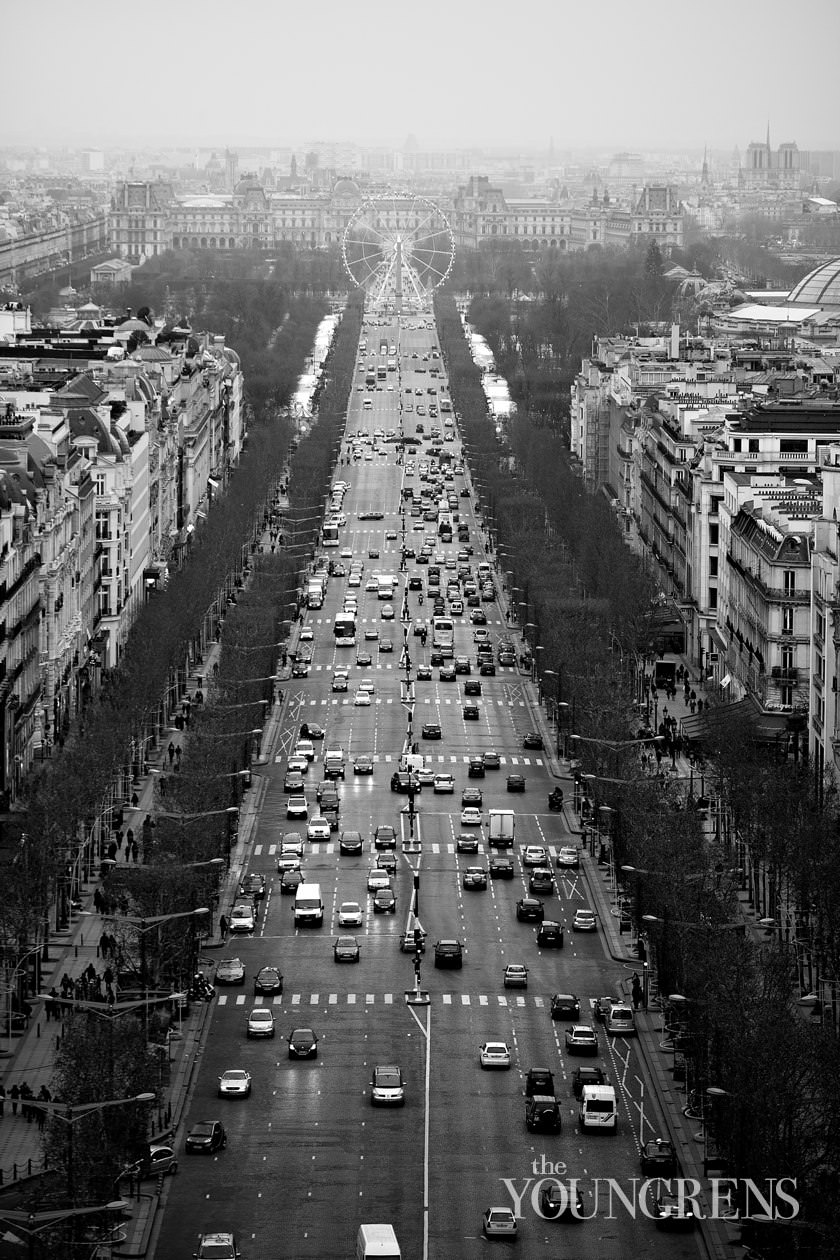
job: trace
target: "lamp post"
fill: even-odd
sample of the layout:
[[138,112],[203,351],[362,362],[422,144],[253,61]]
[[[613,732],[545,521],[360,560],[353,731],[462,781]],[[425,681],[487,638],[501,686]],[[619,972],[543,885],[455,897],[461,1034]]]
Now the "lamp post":
[[79,1121],[90,1115],[117,1106],[124,1106],[137,1103],[143,1104],[155,1101],[155,1093],[144,1092],[130,1097],[70,1105],[59,1102],[43,1102],[36,1100],[29,1101],[26,1106],[41,1111],[68,1125],[68,1153],[67,1170],[68,1194],[71,1204],[75,1206],[75,1192],[73,1126]]
[[209,907],[200,907],[190,910],[163,915],[139,917],[127,915],[117,915],[111,914],[106,917],[115,923],[119,922],[128,924],[135,928],[140,938],[140,986],[146,993],[149,987],[147,965],[146,934],[151,931],[156,931],[165,923],[186,918],[196,918],[210,913]]
[[[23,1233],[28,1240],[28,1260],[36,1260],[36,1242],[38,1235],[68,1220],[110,1212],[116,1213],[125,1211],[129,1206],[126,1201],[120,1199],[97,1205],[84,1207],[57,1209],[49,1211],[35,1212],[23,1210],[0,1210],[0,1222],[10,1227],[12,1233]],[[97,1245],[91,1242],[91,1247]],[[50,1254],[56,1254],[51,1250]]]

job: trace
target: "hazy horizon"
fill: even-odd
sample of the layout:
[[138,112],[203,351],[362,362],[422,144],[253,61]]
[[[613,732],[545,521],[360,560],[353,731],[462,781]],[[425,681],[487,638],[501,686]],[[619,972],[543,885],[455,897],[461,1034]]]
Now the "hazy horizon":
[[764,138],[769,123],[772,145],[794,140],[802,149],[840,149],[840,79],[835,68],[840,39],[840,4],[835,0],[814,0],[796,23],[782,0],[709,0],[701,7],[666,8],[649,0],[606,0],[587,11],[562,0],[525,0],[514,12],[499,0],[426,0],[416,7],[326,0],[313,9],[281,0],[245,0],[236,7],[213,0],[150,0],[142,9],[120,10],[99,0],[76,7],[50,0],[8,9],[3,22],[7,49],[17,52],[3,67],[7,109],[0,146],[144,147],[295,146],[320,142],[399,146],[412,134],[420,149],[473,147],[583,149],[730,150]]

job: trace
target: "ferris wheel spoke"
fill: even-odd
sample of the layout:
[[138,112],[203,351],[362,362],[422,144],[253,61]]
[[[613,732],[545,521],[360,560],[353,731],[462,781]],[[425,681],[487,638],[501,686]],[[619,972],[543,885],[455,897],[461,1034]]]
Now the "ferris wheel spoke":
[[424,230],[427,224],[435,220],[438,212],[434,207],[426,216],[413,230],[413,236],[417,239],[419,238],[419,234]]

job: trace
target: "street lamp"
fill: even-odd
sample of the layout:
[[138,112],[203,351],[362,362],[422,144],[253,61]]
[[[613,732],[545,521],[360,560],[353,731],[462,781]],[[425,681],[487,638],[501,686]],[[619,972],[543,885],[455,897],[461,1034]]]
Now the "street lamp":
[[[64,1221],[107,1212],[124,1212],[130,1204],[120,1199],[103,1204],[85,1207],[60,1209],[38,1212],[22,1210],[0,1210],[0,1222],[11,1227],[12,1233],[23,1233],[28,1239],[28,1250],[29,1260],[35,1260],[35,1249],[36,1239],[39,1234],[60,1224]],[[91,1247],[97,1246],[92,1242]]]
[[155,1093],[145,1092],[129,1097],[70,1105],[59,1102],[44,1102],[36,1100],[29,1101],[26,1105],[31,1109],[41,1111],[68,1125],[68,1154],[67,1167],[68,1197],[73,1205],[75,1196],[73,1126],[79,1121],[92,1114],[117,1106],[123,1106],[135,1103],[145,1104],[155,1101]]
[[140,986],[146,993],[149,987],[148,983],[146,945],[146,933],[157,930],[165,923],[185,918],[196,918],[210,913],[210,907],[199,907],[191,910],[162,915],[141,917],[118,914],[110,914],[105,916],[114,923],[121,922],[135,927],[140,937]]

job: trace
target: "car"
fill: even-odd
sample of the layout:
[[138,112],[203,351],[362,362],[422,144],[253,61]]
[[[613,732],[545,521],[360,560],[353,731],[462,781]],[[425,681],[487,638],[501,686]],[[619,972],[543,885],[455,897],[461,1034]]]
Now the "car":
[[518,1224],[512,1209],[508,1207],[488,1207],[482,1216],[482,1232],[487,1237],[500,1237],[515,1238],[518,1234]]
[[463,686],[463,692],[464,696],[480,696],[482,693],[482,686],[480,680],[476,679],[468,679]]
[[378,559],[380,555],[379,549],[375,547],[371,547],[368,551],[369,558],[374,559]]
[[292,666],[291,677],[295,679],[305,678],[309,676],[310,667],[308,662],[296,660]]
[[360,948],[359,943],[356,937],[347,935],[338,937],[335,941],[334,946],[334,960],[336,963],[343,962],[358,962],[360,959]]
[[[218,1150],[224,1150],[228,1143],[228,1136],[224,1130],[224,1126],[220,1120],[200,1120],[190,1130],[186,1137],[184,1148],[189,1155],[199,1154],[211,1155]],[[173,1168],[166,1170],[175,1172]]]
[[573,921],[573,927],[575,931],[597,932],[597,920],[595,912],[590,909],[578,909],[575,913]]
[[433,782],[433,791],[437,794],[445,794],[454,793],[455,784],[454,777],[451,773],[444,773],[435,774]]
[[289,757],[287,765],[287,775],[295,774],[301,776],[307,774],[310,764],[309,759],[301,754],[294,754]]
[[457,675],[458,674],[469,675],[471,671],[471,665],[468,657],[460,655],[454,658],[453,663],[453,667]]
[[300,734],[310,741],[322,741],[325,737],[325,729],[316,723],[304,722],[300,729]]
[[393,605],[389,603],[382,604],[380,611],[380,618],[383,620],[394,620],[394,609]]
[[283,874],[289,871],[299,869],[301,862],[301,857],[296,849],[283,847],[277,857],[276,862],[278,873]]
[[614,1005],[616,1005],[616,998],[608,995],[594,999],[593,1012],[596,1022],[605,1023],[608,1016]]
[[244,984],[245,978],[245,968],[240,958],[234,957],[220,959],[215,971],[215,984],[235,985]]
[[360,690],[355,693],[354,700],[354,705],[358,707],[369,707],[371,704],[371,696],[369,692],[365,690]]
[[374,1106],[379,1105],[402,1106],[405,1102],[404,1081],[401,1069],[398,1065],[381,1065],[374,1067],[371,1080],[371,1102]]
[[507,776],[506,785],[507,792],[520,792],[524,793],[526,789],[526,780],[523,775],[516,773],[512,773]]
[[486,659],[482,658],[479,662],[479,674],[482,676],[495,676],[496,671],[494,663],[492,659]]
[[481,826],[482,822],[482,814],[481,809],[471,806],[461,809],[460,820],[462,826]]
[[365,592],[378,592],[379,586],[378,579],[372,575],[367,580],[365,584]]
[[395,828],[389,824],[378,824],[374,833],[374,847],[377,849],[396,849],[396,835]]
[[456,840],[456,851],[459,853],[478,853],[479,849],[479,837],[473,833],[459,833]]
[[469,759],[468,774],[468,778],[485,778],[485,768],[484,761],[482,756],[474,756]]
[[500,769],[501,761],[499,753],[494,750],[484,751],[483,758],[485,769]]
[[627,1037],[636,1035],[635,1015],[632,1008],[624,1002],[616,1002],[611,1007],[604,1021],[606,1032],[611,1035]]
[[422,790],[416,775],[406,771],[396,771],[391,775],[390,786],[390,790],[395,793],[408,794]]
[[429,766],[424,765],[417,768],[415,775],[417,781],[421,787],[426,786],[433,786],[436,775],[433,769]]
[[534,1131],[559,1132],[562,1126],[562,1120],[560,1108],[554,1095],[535,1094],[526,1100],[525,1116],[527,1130]]
[[356,757],[353,764],[354,774],[359,775],[372,775],[374,771],[374,764],[373,760],[369,755],[361,754]]
[[301,1027],[293,1029],[288,1038],[288,1055],[289,1059],[316,1058],[318,1051],[318,1038],[312,1028]]
[[522,747],[525,749],[542,750],[544,746],[542,735],[534,731],[529,731],[524,734],[522,741]]
[[364,668],[372,666],[372,657],[370,653],[366,651],[362,651],[357,654],[356,659],[356,666]]
[[503,666],[507,667],[516,665],[516,656],[515,651],[506,649],[500,649],[498,653],[498,663]]
[[430,666],[424,665],[418,665],[416,673],[417,673],[417,681],[430,681],[432,678],[432,670]]
[[392,888],[389,886],[380,888],[374,893],[373,902],[373,907],[374,913],[395,913],[396,909],[396,898]]
[[333,693],[346,693],[348,690],[348,676],[343,673],[337,673],[332,677],[331,689]]
[[239,1260],[240,1251],[233,1232],[222,1231],[199,1235],[197,1251],[193,1253],[195,1260]]
[[274,1038],[275,1034],[275,1026],[273,1013],[269,1007],[259,1006],[251,1010],[247,1022],[247,1038],[264,1037]]
[[640,1165],[642,1173],[647,1176],[667,1178],[677,1174],[678,1168],[677,1154],[673,1142],[658,1137],[644,1143],[640,1152]]
[[444,682],[448,682],[455,681],[456,677],[455,668],[451,665],[442,665],[439,669],[439,681]]
[[391,851],[377,853],[376,863],[377,867],[386,871],[392,876],[396,875],[397,865],[397,861],[395,853]]
[[424,723],[421,729],[421,738],[431,740],[442,740],[442,731],[439,723]]
[[308,738],[304,739],[299,739],[294,749],[293,756],[297,756],[304,757],[308,762],[312,762],[315,757],[315,750],[314,743]]
[[482,1069],[510,1069],[512,1062],[511,1053],[507,1044],[499,1041],[487,1041],[480,1046],[479,1061]]
[[567,1053],[588,1054],[598,1055],[598,1043],[596,1031],[590,1026],[575,1024],[565,1030],[565,1043]]
[[488,879],[487,872],[484,868],[478,867],[468,867],[464,872],[462,881],[464,889],[472,889],[483,890],[487,888],[488,884]]
[[503,988],[527,988],[528,984],[528,968],[521,964],[506,964],[503,976]]
[[285,792],[296,795],[304,792],[304,781],[300,772],[287,770],[284,779],[283,787]]
[[531,845],[525,847],[522,854],[522,862],[524,867],[546,867],[548,863],[548,857],[546,849],[542,846]]
[[218,1094],[224,1097],[247,1097],[251,1091],[251,1075],[244,1069],[228,1069],[219,1077]]
[[571,846],[562,846],[558,852],[556,860],[556,866],[560,868],[571,869],[579,869],[579,851],[577,847]]
[[364,636],[365,641],[373,641],[378,640],[379,634],[378,628],[374,626],[365,627]]
[[562,925],[554,921],[543,920],[538,929],[536,940],[537,946],[541,948],[563,948],[564,940],[564,931]]
[[312,842],[316,841],[329,840],[330,836],[330,825],[327,819],[320,817],[316,817],[309,820],[307,827],[307,839]]
[[551,895],[554,890],[554,881],[552,872],[549,868],[533,867],[529,880],[529,891],[536,894]]
[[481,789],[471,787],[467,787],[462,791],[461,802],[462,807],[467,806],[473,806],[481,808],[483,801],[483,795]]
[[507,856],[492,855],[489,859],[489,872],[491,879],[514,879],[515,875],[515,871],[513,859]]
[[239,894],[241,897],[250,898],[256,901],[264,899],[266,892],[266,879],[264,875],[260,873],[249,873],[242,878],[239,888]]
[[302,882],[304,882],[304,876],[299,866],[283,871],[280,880],[280,891],[281,895],[294,895]]
[[256,926],[255,903],[251,900],[243,900],[235,903],[231,911],[228,923],[228,931],[232,934],[242,934],[254,932]]
[[176,1174],[178,1167],[178,1161],[177,1154],[172,1145],[165,1143],[154,1143],[149,1146],[147,1151],[138,1163],[126,1169],[123,1176],[139,1175],[141,1179]]
[[458,940],[450,939],[442,939],[437,941],[434,947],[434,967],[439,968],[448,968],[461,969],[463,965],[463,945]]
[[286,817],[289,819],[308,819],[308,808],[306,797],[301,794],[295,794],[288,797],[286,807]]
[[355,902],[344,902],[340,904],[338,911],[338,925],[340,928],[361,927],[363,923],[363,912],[359,903]]
[[555,1096],[555,1087],[553,1074],[549,1068],[539,1066],[529,1068],[526,1076],[525,1093],[526,1097],[543,1096]]
[[693,1230],[698,1218],[697,1206],[690,1197],[682,1193],[672,1193],[665,1184],[659,1181],[660,1193],[654,1197],[652,1213],[656,1227],[663,1230]]
[[480,720],[480,710],[478,705],[477,705],[471,703],[463,705],[462,712],[463,719],[466,721],[476,721]]
[[259,969],[254,978],[253,987],[254,995],[270,995],[282,993],[283,989],[283,977],[278,968],[272,965],[266,965]]
[[374,893],[384,888],[389,888],[391,885],[391,878],[388,872],[384,868],[374,867],[369,870],[367,880],[367,890]]
[[489,644],[491,641],[491,632],[485,627],[479,627],[473,630],[473,642],[477,644]]
[[577,1221],[584,1219],[584,1202],[582,1194],[578,1186],[573,1182],[569,1185],[553,1182],[541,1184],[539,1197],[539,1210],[546,1219],[561,1219],[568,1216]]
[[517,901],[516,910],[517,921],[542,922],[545,912],[543,902],[537,898],[532,896],[525,896]]
[[564,1020],[570,1022],[576,1022],[580,1016],[580,1003],[576,996],[572,994],[555,993],[551,999],[550,1010],[551,1018],[555,1020]]
[[598,1086],[606,1084],[606,1076],[604,1070],[598,1066],[590,1066],[575,1068],[572,1074],[572,1090],[575,1098],[580,1099],[585,1086]]

